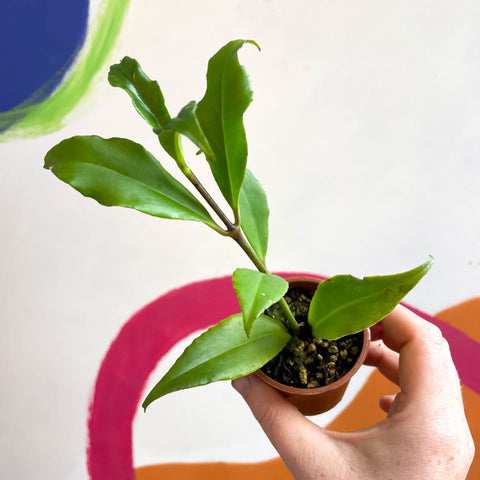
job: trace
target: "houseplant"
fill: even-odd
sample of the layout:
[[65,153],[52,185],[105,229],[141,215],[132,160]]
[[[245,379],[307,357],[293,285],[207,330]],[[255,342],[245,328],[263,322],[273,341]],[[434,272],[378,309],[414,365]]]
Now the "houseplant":
[[[208,62],[206,95],[197,103],[193,101],[187,104],[176,117],[170,117],[159,85],[145,74],[136,60],[126,57],[119,63],[111,67],[108,78],[111,85],[122,88],[129,94],[136,110],[152,128],[165,152],[171,156],[192,187],[191,192],[166,171],[159,161],[142,146],[128,139],[118,138],[105,139],[97,136],[77,136],[61,141],[46,154],[44,166],[85,196],[93,198],[103,205],[129,207],[157,217],[201,222],[219,234],[233,239],[243,250],[257,269],[237,269],[233,274],[233,285],[239,300],[242,312],[221,321],[194,340],[173,366],[148,395],[143,404],[144,409],[154,400],[174,391],[220,380],[231,379],[256,371],[286,354],[298,373],[301,388],[318,387],[318,382],[329,383],[317,373],[313,382],[304,371],[310,363],[319,363],[322,355],[317,353],[315,362],[309,361],[320,345],[328,350],[327,366],[341,360],[342,354],[335,354],[336,342],[363,331],[386,316],[431,267],[432,258],[414,269],[395,275],[368,277],[360,280],[348,275],[338,275],[320,283],[311,297],[291,290],[287,281],[269,272],[266,263],[269,210],[265,193],[259,182],[247,168],[247,145],[243,120],[243,115],[252,99],[252,92],[246,72],[238,60],[238,50],[247,43],[257,46],[255,42],[247,40],[234,40],[222,47]],[[222,195],[231,210],[230,214],[225,213],[188,166],[182,149],[181,136],[188,138],[205,158]]]

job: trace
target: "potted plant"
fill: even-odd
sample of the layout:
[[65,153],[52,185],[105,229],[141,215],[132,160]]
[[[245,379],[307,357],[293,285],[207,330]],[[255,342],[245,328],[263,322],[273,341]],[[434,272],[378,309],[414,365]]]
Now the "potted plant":
[[[247,167],[247,144],[242,116],[253,98],[247,74],[238,61],[238,50],[247,43],[258,46],[251,40],[234,40],[222,47],[208,62],[206,93],[200,101],[188,103],[176,117],[170,117],[159,85],[145,74],[136,60],[127,57],[111,67],[108,78],[111,85],[122,88],[129,94],[136,110],[149,124],[164,150],[171,156],[193,188],[189,190],[167,172],[160,162],[140,144],[124,138],[105,139],[97,136],[77,136],[61,141],[46,154],[44,166],[85,196],[93,198],[103,205],[129,207],[157,217],[201,222],[222,236],[231,238],[240,246],[257,269],[236,269],[231,278],[241,306],[241,312],[223,320],[196,338],[148,395],[143,404],[144,408],[163,395],[179,390],[246,375],[257,370],[262,377],[271,376],[270,384],[287,383],[285,394],[306,414],[318,413],[332,407],[342,396],[350,374],[358,369],[365,356],[369,341],[368,328],[386,316],[429,270],[433,261],[431,257],[420,266],[399,274],[358,279],[348,275],[338,275],[313,285],[304,279],[288,281],[270,273],[266,263],[269,209],[265,193],[259,182]],[[208,163],[212,174],[231,212],[226,213],[200,182],[185,160],[182,148],[182,136],[193,142]],[[326,391],[327,404],[313,407],[299,397],[310,397],[318,391]],[[338,386],[340,393],[332,393]]]

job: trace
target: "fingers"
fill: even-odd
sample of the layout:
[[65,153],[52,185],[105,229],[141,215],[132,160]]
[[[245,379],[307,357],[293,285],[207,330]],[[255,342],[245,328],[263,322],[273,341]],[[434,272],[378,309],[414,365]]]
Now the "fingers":
[[[392,399],[383,397],[380,402],[381,407],[388,410],[388,418],[395,421],[387,424],[389,429],[392,425],[403,425],[410,434],[415,431],[423,433],[416,438],[420,446],[423,438],[428,440],[424,447],[430,456],[437,456],[439,465],[443,465],[443,471],[451,478],[465,478],[465,473],[454,475],[448,472],[448,466],[454,463],[467,470],[473,456],[473,443],[465,416],[459,380],[450,352],[448,344],[437,327],[416,315],[404,307],[398,307],[382,321],[383,337],[385,344],[399,353],[399,381],[401,392]],[[448,465],[444,463],[448,458]]]
[[395,398],[395,395],[384,395],[386,396],[382,396],[379,400],[379,405],[382,410],[387,413],[389,412],[391,405],[392,405]]
[[394,351],[399,352],[407,344],[411,341],[421,336],[425,336],[430,337],[439,333],[438,328],[421,318],[411,311],[402,305],[398,305],[394,310],[381,321],[381,326],[382,338],[386,344]]
[[375,341],[383,338],[383,330],[381,322],[379,322],[371,327],[370,326],[370,331],[371,341]]
[[421,318],[403,306],[398,306],[392,313],[382,320],[383,340],[386,345],[395,352],[400,352],[399,361],[400,369],[398,379],[402,392],[408,395],[417,407],[422,404],[428,408],[432,407],[432,401],[438,398],[444,398],[450,394],[447,390],[451,388],[452,381],[459,389],[458,382],[448,346],[437,327]]
[[366,365],[374,366],[389,380],[399,386],[399,354],[396,352],[390,349],[381,341],[377,341],[372,343],[371,341],[365,362]]

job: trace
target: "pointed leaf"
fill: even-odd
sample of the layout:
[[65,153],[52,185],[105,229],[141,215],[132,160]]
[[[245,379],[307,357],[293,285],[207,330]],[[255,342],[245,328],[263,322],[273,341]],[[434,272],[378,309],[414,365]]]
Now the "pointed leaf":
[[70,185],[84,195],[93,198],[103,205],[129,207],[157,217],[199,221],[213,226],[214,222],[202,204],[180,183],[167,172],[153,156],[140,145],[127,139],[116,138],[106,139],[96,136],[77,136],[62,141],[51,149],[45,157],[45,168],[51,169],[56,176]]
[[[112,86],[121,88],[128,93],[136,110],[156,132],[169,122],[171,118],[165,103],[164,97],[157,82],[152,80],[145,74],[137,60],[125,56],[120,63],[111,66],[108,76],[108,80]],[[184,162],[179,134],[174,131],[169,130],[163,134],[159,140],[162,146],[168,154],[178,162],[184,165]]]
[[184,135],[192,141],[206,156],[207,160],[213,160],[214,154],[198,122],[196,111],[197,105],[195,101],[192,101],[183,108],[178,115],[178,116],[172,119],[159,132],[158,130],[160,141],[166,135],[171,133],[171,131],[175,131]]
[[245,235],[255,252],[262,261],[265,261],[268,244],[268,225],[269,209],[266,195],[259,181],[255,177],[247,168],[239,199],[241,227]]
[[253,41],[245,40],[233,40],[223,47],[210,59],[207,74],[207,88],[203,99],[198,103],[197,116],[202,129],[215,155],[215,160],[210,162],[210,167],[216,181],[223,195],[235,212],[238,208],[238,199],[243,181],[247,159],[247,144],[243,122],[243,115],[252,99],[252,92],[247,74],[238,61],[238,51],[246,42],[256,45]]
[[234,271],[232,279],[234,288],[236,292],[242,311],[246,334],[250,335],[255,321],[264,310],[272,305],[282,298],[288,290],[288,282],[280,277],[270,274],[266,274],[253,270],[240,268]]
[[432,266],[434,258],[430,257],[425,263],[409,271],[394,275],[365,277],[361,280],[348,275],[339,275],[326,280],[320,283],[313,297],[310,307],[308,320],[316,337],[332,340],[350,334],[358,332],[373,325],[388,315],[408,292],[416,285]]
[[222,321],[199,336],[185,350],[172,367],[148,395],[142,405],[145,409],[153,401],[166,394],[179,390],[207,384],[215,381],[228,380],[249,374],[261,367],[282,350],[291,337],[282,323],[266,316],[260,317],[255,324],[250,337],[246,337],[241,314],[237,314]]

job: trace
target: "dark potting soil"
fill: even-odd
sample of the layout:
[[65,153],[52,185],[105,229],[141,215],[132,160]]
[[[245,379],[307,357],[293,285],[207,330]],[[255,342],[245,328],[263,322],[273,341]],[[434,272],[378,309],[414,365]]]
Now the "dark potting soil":
[[[339,379],[352,368],[360,354],[363,343],[363,332],[343,337],[337,340],[324,340],[313,337],[307,318],[309,306],[314,292],[309,292],[302,289],[291,288],[285,297],[286,301],[300,325],[300,338],[291,342],[275,357],[260,369],[265,373],[278,382],[290,386],[298,388],[313,388],[327,385]],[[283,318],[283,313],[279,305],[275,304],[264,312],[274,318]]]

